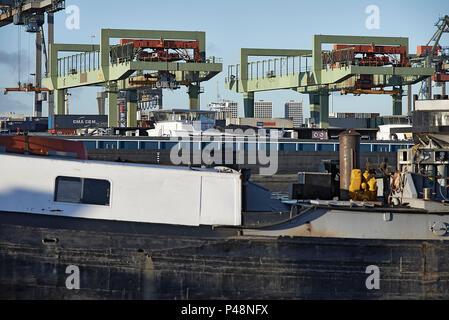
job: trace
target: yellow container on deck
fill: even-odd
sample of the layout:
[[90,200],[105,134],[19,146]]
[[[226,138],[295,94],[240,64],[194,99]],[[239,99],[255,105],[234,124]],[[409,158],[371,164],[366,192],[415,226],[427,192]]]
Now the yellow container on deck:
[[363,174],[364,181],[367,182],[371,179],[371,176],[369,172],[367,171],[366,170]]
[[353,169],[351,173],[351,181],[349,189],[349,193],[352,200],[365,201],[375,201],[377,194],[377,183],[376,179],[372,177],[368,171],[365,171],[362,176],[362,173],[360,169]]
[[368,182],[369,190],[370,191],[372,192],[377,191],[377,180],[375,178],[371,178]]
[[360,191],[362,182],[362,174],[360,169],[353,169],[351,173],[351,182],[349,187],[349,191],[350,193],[353,192]]

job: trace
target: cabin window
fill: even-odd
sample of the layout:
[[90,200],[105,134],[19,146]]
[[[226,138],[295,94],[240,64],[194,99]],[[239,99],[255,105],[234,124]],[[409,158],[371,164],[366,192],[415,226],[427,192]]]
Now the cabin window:
[[86,204],[101,205],[109,205],[110,199],[110,182],[106,180],[92,179],[87,178],[65,177],[60,176],[56,178],[55,193],[55,202],[62,202]]

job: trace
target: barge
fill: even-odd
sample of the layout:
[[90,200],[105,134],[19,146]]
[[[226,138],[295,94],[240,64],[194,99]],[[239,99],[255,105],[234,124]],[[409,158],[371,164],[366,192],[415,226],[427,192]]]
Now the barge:
[[[6,299],[363,299],[448,299],[448,241],[449,207],[445,201],[425,199],[417,193],[410,195],[411,182],[393,196],[403,205],[379,206],[367,202],[323,200],[281,202],[270,198],[267,190],[249,181],[247,173],[226,168],[198,169],[96,161],[60,156],[77,154],[53,143],[52,150],[40,149],[43,155],[1,153],[0,250],[0,297]],[[78,286],[70,287],[71,270],[77,270]],[[34,143],[31,136],[27,145]],[[405,204],[414,201],[414,207]]]

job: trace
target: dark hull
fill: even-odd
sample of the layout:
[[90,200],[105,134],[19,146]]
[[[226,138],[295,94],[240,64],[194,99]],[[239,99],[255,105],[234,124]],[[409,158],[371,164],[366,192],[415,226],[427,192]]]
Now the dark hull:
[[[449,243],[441,241],[389,240],[368,240],[300,237],[296,238],[239,237],[237,230],[170,226],[30,215],[26,214],[0,212],[0,298],[5,299],[388,299],[392,298],[413,299],[449,299]],[[65,283],[68,276],[65,272],[68,265],[77,265],[80,271],[80,290],[67,290]],[[369,274],[365,273],[368,265],[377,265],[380,269],[380,288],[368,290],[365,283]]]

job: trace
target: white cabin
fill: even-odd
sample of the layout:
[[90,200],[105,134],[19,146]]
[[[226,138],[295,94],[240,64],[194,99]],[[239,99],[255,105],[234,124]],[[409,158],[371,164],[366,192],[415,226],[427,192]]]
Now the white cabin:
[[155,137],[181,137],[193,135],[201,135],[203,131],[201,129],[201,122],[183,121],[168,121],[166,122],[159,122],[155,123],[155,128],[147,130],[148,136]]
[[36,156],[2,153],[0,157],[0,211],[20,212],[71,217],[195,226],[204,225],[241,225],[241,184],[240,173],[230,170],[224,173],[214,169],[192,169],[184,167],[167,167],[137,164],[130,164]]
[[412,138],[411,134],[407,133],[394,133],[396,134],[391,133],[391,129],[398,128],[409,128],[411,132],[412,127],[411,125],[403,124],[390,124],[388,125],[379,125],[379,131],[377,132],[376,139],[379,140],[385,140],[389,141],[396,140],[407,140]]

